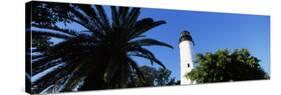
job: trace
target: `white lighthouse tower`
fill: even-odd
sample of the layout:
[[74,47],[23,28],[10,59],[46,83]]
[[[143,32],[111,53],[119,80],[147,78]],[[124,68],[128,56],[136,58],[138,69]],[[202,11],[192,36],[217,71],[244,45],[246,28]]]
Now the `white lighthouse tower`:
[[184,31],[180,33],[179,45],[180,51],[180,69],[181,85],[190,84],[192,84],[192,81],[184,76],[186,75],[186,74],[190,72],[193,68],[193,58],[192,56],[194,43],[190,34],[190,32],[186,31]]

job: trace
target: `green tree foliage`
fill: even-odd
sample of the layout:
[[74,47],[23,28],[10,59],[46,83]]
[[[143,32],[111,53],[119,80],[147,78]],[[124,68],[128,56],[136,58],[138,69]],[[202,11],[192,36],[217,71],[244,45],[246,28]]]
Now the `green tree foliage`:
[[232,81],[252,80],[265,79],[269,79],[269,76],[264,72],[262,68],[259,64],[260,60],[257,58],[251,55],[249,51],[246,49],[237,49],[232,52],[229,52],[229,50],[225,49],[221,50],[216,51],[218,52],[212,53],[205,53],[205,55],[201,54],[196,55],[197,60],[196,64],[197,66],[189,73],[185,76],[198,83],[221,82]]
[[139,68],[141,72],[143,72],[144,77],[145,81],[141,82],[141,81],[138,77],[137,79],[137,75],[133,73],[130,75],[128,83],[129,85],[129,87],[136,87],[151,86],[155,86],[172,85],[179,85],[179,81],[176,81],[174,77],[171,77],[171,71],[167,69],[159,68],[158,69],[148,66],[144,65],[146,66],[142,66]]
[[[63,17],[71,17],[71,15],[67,15],[69,11],[67,10],[68,6],[68,4],[56,3],[44,3],[46,4],[39,3],[35,2],[37,3],[29,3],[26,7],[26,27],[26,31],[31,32],[31,28],[32,24],[35,24],[43,26],[50,26],[48,27],[54,26],[58,22],[68,23],[71,21]],[[27,34],[27,41],[25,42],[30,42],[29,40],[33,41],[32,42],[32,47],[37,48],[37,51],[42,51],[48,48],[48,47],[53,43],[49,41],[51,37],[49,37],[45,35],[40,35],[32,36],[32,40],[30,34]],[[27,49],[31,48],[29,44],[27,48]]]
[[[58,66],[50,72],[32,83],[33,89],[33,93],[38,93],[42,91],[46,88],[51,89],[59,89],[56,91],[72,91],[79,86],[80,86],[78,90],[89,90],[113,88],[121,88],[128,87],[128,82],[129,76],[133,73],[137,75],[137,79],[141,80],[143,84],[146,80],[143,73],[139,68],[138,63],[133,60],[132,57],[140,57],[151,61],[151,65],[155,63],[161,66],[161,68],[165,69],[165,67],[160,60],[158,60],[154,54],[142,46],[162,46],[172,48],[172,46],[154,39],[145,37],[144,33],[165,23],[164,20],[156,21],[149,17],[140,19],[139,18],[140,12],[141,14],[140,8],[116,7],[110,7],[111,13],[107,14],[102,6],[96,5],[96,6],[77,4],[66,4],[56,3],[52,7],[52,3],[33,2],[32,5],[33,6],[32,11],[33,18],[38,18],[31,22],[33,29],[31,31],[27,31],[27,34],[32,34],[32,37],[48,37],[62,39],[64,40],[59,43],[51,45],[47,48],[43,48],[42,50],[37,50],[40,48],[34,48],[31,52],[40,51],[40,54],[34,55],[32,57],[32,76],[56,66]],[[87,30],[74,30],[68,27],[63,28],[57,25],[58,22],[65,22],[68,24],[77,24],[82,26]],[[47,40],[36,41],[41,44]]]

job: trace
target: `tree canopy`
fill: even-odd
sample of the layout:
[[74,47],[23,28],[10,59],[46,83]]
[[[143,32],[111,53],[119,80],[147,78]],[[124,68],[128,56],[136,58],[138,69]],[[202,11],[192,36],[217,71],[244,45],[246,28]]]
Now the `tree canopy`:
[[159,68],[158,69],[156,68],[145,65],[139,68],[142,73],[143,71],[144,79],[145,79],[144,83],[140,82],[141,81],[137,76],[136,74],[131,74],[129,78],[129,87],[136,87],[151,86],[155,86],[172,85],[179,85],[180,82],[178,81],[176,81],[175,77],[171,77],[171,73],[172,73],[171,71],[167,69]]
[[232,81],[252,80],[265,79],[269,79],[269,75],[263,70],[259,63],[261,61],[256,57],[252,56],[249,51],[250,50],[244,49],[235,49],[232,53],[230,50],[226,49],[222,49],[212,53],[208,52],[204,54],[197,54],[196,59],[196,66],[190,73],[186,74],[186,77],[197,83],[221,82]]

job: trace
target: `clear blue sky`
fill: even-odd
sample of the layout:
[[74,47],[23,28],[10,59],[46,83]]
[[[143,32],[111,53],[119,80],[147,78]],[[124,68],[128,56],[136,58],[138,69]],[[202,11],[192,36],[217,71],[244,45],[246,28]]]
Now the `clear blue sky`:
[[[149,9],[143,8],[141,12],[140,18],[151,17],[157,20],[164,20],[168,23],[153,29],[146,33],[146,36],[152,38],[165,42],[173,46],[175,48],[173,49],[162,47],[146,47],[150,50],[155,54],[157,58],[163,62],[166,67],[172,71],[172,76],[179,80],[180,70],[180,57],[178,44],[179,34],[181,31],[186,30],[190,31],[193,38],[195,42],[194,52],[197,53],[213,52],[219,49],[227,48],[231,50],[235,49],[246,48],[250,50],[251,54],[261,60],[260,64],[264,69],[264,70],[270,74],[270,16],[250,15],[237,14],[217,13],[203,12],[187,11],[171,10],[153,9]],[[141,65],[145,64],[150,65],[150,61],[139,59],[141,58],[135,58]],[[84,30],[78,25],[70,25],[71,29]],[[106,13],[110,13],[108,6],[106,9]],[[157,64],[153,66],[158,67]]]

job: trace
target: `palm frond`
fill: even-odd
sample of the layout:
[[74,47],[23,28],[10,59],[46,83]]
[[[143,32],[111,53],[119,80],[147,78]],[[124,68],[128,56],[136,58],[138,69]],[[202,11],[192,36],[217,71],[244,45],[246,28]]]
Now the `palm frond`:
[[70,5],[69,11],[78,19],[79,19],[80,22],[84,24],[89,24],[87,23],[91,20],[86,17],[88,16],[86,16],[82,13],[81,13],[77,7],[78,6]]
[[151,18],[146,18],[142,19],[136,22],[136,23],[134,27],[134,31],[131,32],[129,38],[133,39],[134,38],[137,36],[142,34],[150,30],[151,29],[152,29],[158,26],[166,23],[166,22],[162,20],[158,21],[155,21]]
[[135,55],[131,55],[134,56],[141,57],[152,61],[156,63],[162,67],[162,68],[166,69],[165,65],[160,61],[154,57],[148,56],[149,55],[137,54],[133,54]]
[[80,10],[81,11],[86,15],[84,15],[88,20],[89,18],[88,23],[89,24],[93,27],[94,27],[99,30],[104,33],[104,30],[105,28],[102,23],[100,19],[100,17],[99,19],[96,11],[94,8],[93,9],[91,5],[86,5],[76,4],[76,5]]
[[131,9],[130,13],[128,15],[127,19],[128,23],[128,27],[132,27],[137,21],[138,16],[139,18],[140,12],[140,8],[134,8],[132,9]]
[[126,22],[124,22],[128,20],[126,19],[127,17],[129,8],[127,7],[119,7],[119,12],[118,13],[119,17],[118,15],[119,18],[118,18],[120,22],[121,25],[124,26],[125,26]]
[[154,54],[150,51],[147,49],[140,46],[134,46],[129,48],[127,49],[129,50],[127,50],[129,54],[132,53],[133,54],[137,54],[135,53],[140,54],[138,53],[145,54],[151,56],[155,57],[154,56]]
[[60,60],[57,60],[45,58],[46,59],[43,59],[33,62],[32,67],[32,75],[35,75],[39,73],[52,67],[62,63],[64,61]]
[[115,6],[111,6],[112,22],[112,27],[113,29],[119,26],[120,26],[119,16],[117,10]]
[[151,46],[155,45],[169,47],[170,48],[174,48],[172,46],[163,42],[153,39],[139,39],[141,40],[136,40],[129,43],[132,44],[134,47],[134,45],[147,46]]
[[[36,30],[32,30],[31,34],[32,32],[32,36],[45,36],[59,38],[64,39],[68,39],[72,37],[64,34],[57,33],[53,33],[48,31]],[[27,33],[29,33],[28,31]]]
[[69,19],[76,22],[81,25],[88,29],[89,30],[94,33],[95,36],[99,38],[103,38],[104,36],[105,35],[101,32],[104,32],[100,30],[99,29],[96,25],[92,25],[90,21],[92,21],[92,19],[90,19],[90,17],[80,12],[79,9],[84,9],[84,7],[79,6],[81,7],[79,7],[74,5],[72,7],[71,5],[70,11],[76,18],[77,19],[71,18],[67,18]]
[[[32,76],[32,81],[33,85],[39,84],[43,82],[49,82],[47,81],[51,79],[58,78],[53,76],[58,73],[63,69],[61,68],[63,68],[67,65],[65,64],[61,64],[54,66],[48,69],[49,70],[44,70],[46,71],[40,74],[37,74]],[[35,78],[37,79],[34,79]]]
[[[85,69],[85,67],[82,67],[86,65],[84,64],[79,64],[72,72],[71,70],[71,74],[70,74],[68,79],[66,81],[63,86],[62,91],[72,91],[72,89],[76,87],[78,83],[84,79],[85,79],[86,75],[87,71],[86,73],[87,70],[82,70],[80,69]],[[84,71],[86,72],[83,72]]]
[[68,35],[77,36],[78,35],[78,31],[77,31],[70,29],[63,29],[56,26],[50,26],[42,25],[32,24],[32,27],[35,27],[45,29],[55,30],[56,31],[68,34]]
[[144,58],[150,60],[152,65],[153,65],[154,62],[163,67],[164,69],[165,67],[162,63],[162,62],[157,59],[154,55],[153,53],[146,49],[139,46],[140,47],[132,47],[128,49],[129,54],[127,55],[132,56],[136,56]]
[[[41,54],[37,55],[33,55],[31,56],[32,58],[32,60],[41,59],[39,58],[44,58],[45,56]],[[33,52],[33,51],[32,50],[32,52]]]
[[98,5],[96,5],[96,8],[98,12],[100,19],[101,17],[101,23],[102,21],[105,31],[106,32],[104,33],[109,32],[110,28],[109,20],[108,19],[102,6]]

